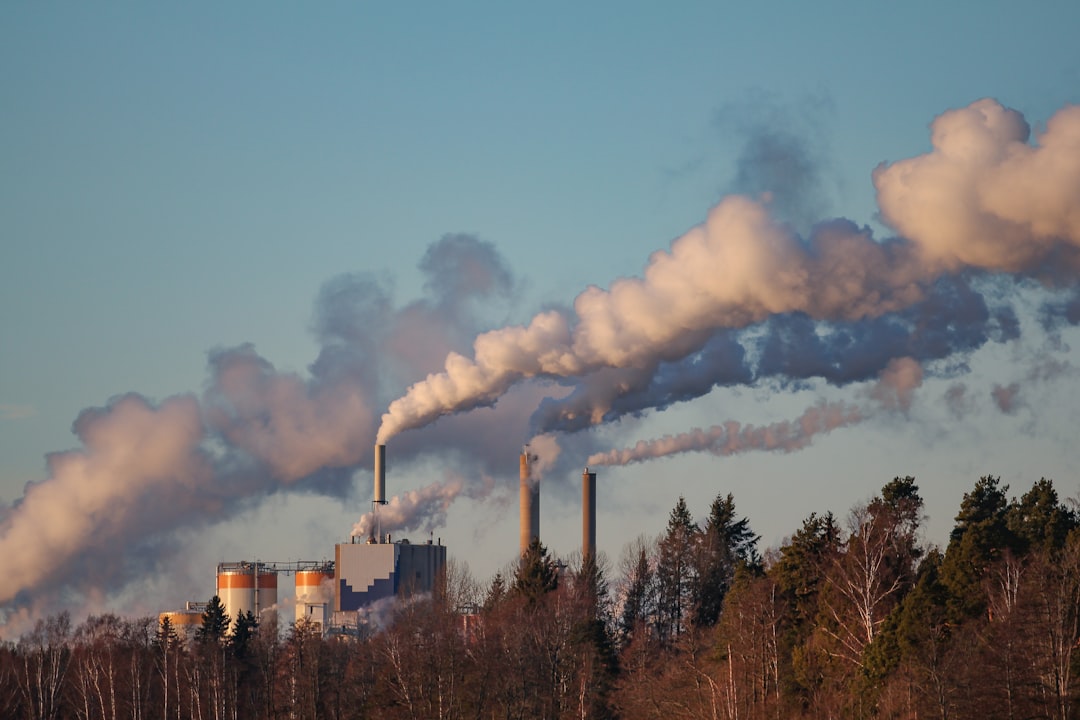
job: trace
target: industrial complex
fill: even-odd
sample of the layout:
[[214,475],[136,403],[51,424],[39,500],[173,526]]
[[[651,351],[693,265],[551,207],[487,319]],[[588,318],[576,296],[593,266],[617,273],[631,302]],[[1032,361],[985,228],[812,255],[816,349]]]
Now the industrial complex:
[[[293,604],[295,622],[308,622],[326,632],[355,628],[362,623],[364,614],[377,602],[414,594],[432,592],[446,565],[447,547],[432,538],[423,543],[413,543],[405,538],[394,540],[389,533],[384,535],[378,521],[378,508],[386,503],[386,446],[381,444],[375,446],[373,509],[377,521],[367,538],[352,536],[348,542],[335,545],[333,561],[308,561],[270,562],[258,560],[218,563],[216,575],[216,591],[230,620],[249,612],[258,618],[265,612],[279,612],[278,575],[294,575],[294,597],[286,604]],[[520,551],[523,555],[533,540],[540,538],[540,483],[533,470],[537,459],[526,446],[521,453],[519,466],[520,520]],[[586,468],[582,476],[582,500],[583,518],[582,557],[594,556],[596,540],[595,527],[596,474]],[[190,637],[201,624],[207,603],[190,601],[183,609],[160,613],[160,622],[167,619],[181,636]]]

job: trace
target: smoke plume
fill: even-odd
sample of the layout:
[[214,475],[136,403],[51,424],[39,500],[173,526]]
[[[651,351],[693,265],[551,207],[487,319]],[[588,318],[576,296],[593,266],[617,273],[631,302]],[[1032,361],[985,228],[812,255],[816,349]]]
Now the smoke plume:
[[[320,351],[305,373],[284,372],[246,344],[212,350],[202,395],[180,395],[157,402],[129,393],[80,414],[73,426],[81,447],[48,456],[48,478],[28,485],[21,499],[0,510],[0,605],[16,616],[49,600],[120,592],[131,580],[163,566],[176,551],[178,533],[230,518],[272,493],[299,490],[348,496],[359,468],[368,471],[378,408],[387,408],[376,433],[379,442],[456,414],[429,430],[394,440],[395,461],[456,447],[462,464],[514,467],[493,445],[516,447],[530,435],[577,431],[705,395],[716,387],[769,383],[781,387],[819,379],[837,386],[881,378],[879,402],[905,412],[926,361],[961,358],[983,344],[1017,338],[1020,326],[1005,296],[1016,283],[1034,280],[1072,293],[1071,299],[1042,309],[1045,328],[1080,322],[1076,289],[1080,239],[1080,107],[1067,107],[1053,116],[1033,143],[1024,117],[992,100],[982,100],[933,120],[930,153],[880,166],[872,173],[881,217],[899,235],[881,240],[848,219],[824,220],[801,235],[786,220],[799,221],[821,202],[800,203],[797,188],[768,188],[787,166],[799,169],[800,184],[812,184],[820,159],[786,133],[757,134],[741,163],[770,162],[761,172],[739,176],[761,194],[726,197],[709,211],[703,223],[651,256],[641,275],[586,288],[567,310],[546,309],[522,325],[505,325],[517,294],[517,283],[492,245],[467,235],[445,235],[423,256],[424,297],[399,307],[386,280],[354,273],[331,279],[318,295],[311,327]],[[667,444],[723,453],[747,449],[796,450],[820,434],[868,417],[868,408],[822,402],[793,421],[759,428],[733,423],[667,439]],[[451,482],[400,496],[401,526],[429,527],[465,489]],[[999,408],[1016,407],[1012,393],[998,392]]]
[[[181,395],[156,403],[132,392],[115,398],[102,407],[83,410],[72,427],[81,447],[48,455],[48,478],[27,485],[22,498],[0,510],[0,621],[53,611],[92,598],[121,594],[133,580],[152,576],[178,557],[178,533],[214,524],[252,507],[273,492],[300,491],[346,496],[354,492],[354,473],[370,468],[377,409],[403,387],[397,375],[429,372],[450,350],[466,347],[479,328],[493,321],[490,307],[505,307],[516,295],[516,283],[493,245],[466,235],[447,235],[431,245],[419,265],[426,279],[424,297],[398,308],[386,283],[367,275],[343,275],[327,281],[317,297],[311,329],[321,348],[307,375],[280,371],[249,344],[209,351],[207,380],[201,396]],[[394,456],[403,462],[418,451],[405,445]]]
[[[817,435],[826,434],[836,429],[860,423],[874,414],[874,409],[845,403],[829,403],[822,400],[809,408],[794,421],[782,421],[766,426],[743,425],[733,420],[704,429],[696,428],[688,432],[636,443],[633,447],[594,454],[588,458],[587,464],[600,466],[623,465],[689,452],[707,452],[721,457],[751,451],[793,452],[807,447]],[[866,395],[874,400],[882,410],[908,412],[915,390],[922,384],[922,367],[913,358],[899,358],[890,362],[875,385],[867,390]]]
[[1016,413],[1022,403],[1020,396],[1020,387],[1018,383],[1012,383],[1006,386],[995,384],[991,391],[991,396],[995,404],[1001,412],[1008,414],[1012,414]]
[[[715,333],[783,322],[786,317],[824,323],[842,333],[854,324],[881,322],[886,330],[896,316],[932,308],[942,287],[965,288],[969,278],[988,273],[1006,273],[1060,283],[1075,283],[1080,230],[1080,107],[1066,107],[1051,118],[1036,144],[1029,144],[1030,127],[1019,113],[988,99],[940,115],[932,125],[933,151],[923,156],[878,166],[873,175],[882,219],[901,234],[883,243],[847,221],[827,223],[804,239],[770,216],[766,204],[746,197],[727,197],[708,213],[706,221],[652,256],[641,278],[619,278],[607,290],[591,286],[575,298],[572,315],[552,310],[537,314],[529,323],[483,333],[474,341],[472,358],[451,352],[441,372],[431,374],[389,405],[378,433],[380,443],[402,431],[425,426],[439,417],[494,403],[511,387],[529,377],[581,378],[601,370],[626,369],[628,374],[610,373],[606,383],[646,388],[662,363],[677,363],[702,351]],[[605,419],[605,402],[573,414],[573,418]],[[949,328],[959,328],[961,318],[950,318]],[[604,396],[595,385],[585,394]],[[937,351],[950,352],[946,342]]]
[[423,530],[427,532],[445,523],[446,513],[449,507],[465,487],[464,481],[458,478],[446,483],[436,483],[392,497],[386,504],[362,516],[350,535],[362,538],[374,537],[375,533]]
[[841,403],[827,403],[822,401],[809,408],[795,421],[783,421],[766,426],[743,425],[736,421],[730,421],[704,429],[696,428],[687,432],[646,441],[640,441],[631,447],[592,455],[586,463],[591,466],[625,465],[687,452],[708,452],[720,457],[754,450],[792,452],[808,446],[815,435],[827,433],[834,429],[860,422],[863,417],[858,407]]

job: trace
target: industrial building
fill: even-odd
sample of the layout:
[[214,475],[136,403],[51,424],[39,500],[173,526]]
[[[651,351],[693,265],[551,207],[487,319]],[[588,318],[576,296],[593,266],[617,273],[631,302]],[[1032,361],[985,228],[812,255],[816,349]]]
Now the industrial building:
[[446,564],[446,546],[429,541],[424,544],[413,544],[406,540],[391,543],[388,536],[384,542],[355,542],[335,545],[334,613],[359,611],[377,601],[402,595],[431,592]]
[[[295,622],[308,622],[327,631],[332,627],[354,627],[361,623],[364,612],[376,603],[400,596],[433,592],[446,566],[447,548],[432,538],[423,543],[412,543],[405,538],[393,542],[389,534],[383,535],[377,521],[379,507],[386,504],[385,485],[386,464],[385,445],[375,447],[373,509],[376,519],[375,528],[368,538],[351,537],[349,542],[335,545],[334,561],[298,561],[285,563],[258,561],[224,562],[217,566],[216,590],[230,620],[249,612],[259,619],[265,612],[279,612],[278,577],[283,574],[294,575],[295,596],[284,603],[293,605]],[[540,482],[533,472],[537,458],[525,446],[519,458],[519,550],[523,555],[532,541],[540,539]],[[582,476],[582,558],[595,557],[596,474],[586,468]],[[160,621],[167,617],[182,637],[190,638],[201,624],[206,602],[188,602],[184,610],[160,613]]]

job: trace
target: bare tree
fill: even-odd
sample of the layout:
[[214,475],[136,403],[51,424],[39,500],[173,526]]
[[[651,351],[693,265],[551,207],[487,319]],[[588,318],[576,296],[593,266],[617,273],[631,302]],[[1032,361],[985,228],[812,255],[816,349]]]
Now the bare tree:
[[54,720],[59,717],[62,691],[64,687],[70,656],[71,620],[67,612],[37,622],[33,631],[19,642],[19,651],[23,661],[19,680],[29,717],[35,720]]

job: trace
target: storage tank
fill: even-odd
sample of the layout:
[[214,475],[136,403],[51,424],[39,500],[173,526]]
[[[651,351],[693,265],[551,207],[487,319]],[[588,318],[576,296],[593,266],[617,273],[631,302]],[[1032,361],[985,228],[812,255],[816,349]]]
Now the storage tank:
[[314,569],[298,571],[295,576],[295,621],[307,620],[321,625],[325,623],[333,596],[334,579],[335,575],[333,566],[328,564]]
[[257,618],[261,612],[275,606],[277,602],[277,573],[258,563],[241,562],[241,563],[220,563],[217,572],[217,593],[223,604],[230,621],[234,621],[239,613],[252,612]]
[[163,624],[166,618],[168,618],[171,626],[176,633],[179,639],[185,641],[193,639],[198,629],[202,626],[203,616],[202,612],[197,610],[181,610],[164,612],[159,614],[159,626]]

